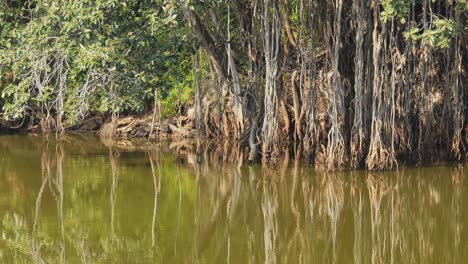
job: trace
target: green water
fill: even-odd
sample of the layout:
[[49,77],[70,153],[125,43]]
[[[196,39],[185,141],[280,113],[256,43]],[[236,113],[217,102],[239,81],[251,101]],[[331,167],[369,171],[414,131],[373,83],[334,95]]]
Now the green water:
[[0,135],[0,263],[465,263],[468,258],[468,170],[457,166],[434,167],[373,174],[362,172],[345,172],[326,174],[292,161],[271,170],[246,164],[239,168],[233,164],[220,162],[215,153],[203,155],[198,160],[186,150],[179,150],[179,156],[167,146],[155,147],[149,150],[142,148],[131,151],[104,145],[99,138],[91,136],[66,136],[59,144],[51,137],[27,135]]

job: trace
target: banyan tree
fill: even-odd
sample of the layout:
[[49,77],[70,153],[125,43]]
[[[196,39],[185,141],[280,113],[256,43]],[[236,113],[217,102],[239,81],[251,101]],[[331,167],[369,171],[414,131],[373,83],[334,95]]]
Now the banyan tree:
[[219,104],[219,111],[206,111],[203,117],[205,133],[238,140],[250,150],[249,158],[273,161],[290,146],[294,146],[303,156],[317,165],[330,170],[349,164],[353,167],[377,170],[393,168],[403,161],[421,162],[431,160],[460,160],[466,158],[468,143],[466,64],[466,22],[468,2],[464,0],[433,1],[429,0],[328,0],[229,0],[200,2],[183,6],[184,15],[196,36],[211,69],[211,85],[204,87],[204,108],[213,109]]
[[[318,166],[331,170],[345,166],[378,170],[394,168],[405,162],[466,160],[468,144],[468,96],[466,74],[468,0],[183,0],[74,1],[36,0],[32,1],[0,1],[0,117],[22,119],[25,113],[32,112],[44,130],[65,130],[73,122],[96,112],[102,114],[153,113],[150,136],[156,131],[155,124],[164,113],[188,115],[198,131],[189,135],[229,139],[246,152],[249,159],[275,163],[279,156],[291,150]],[[154,111],[148,110],[154,103]],[[184,107],[193,103],[193,108]]]

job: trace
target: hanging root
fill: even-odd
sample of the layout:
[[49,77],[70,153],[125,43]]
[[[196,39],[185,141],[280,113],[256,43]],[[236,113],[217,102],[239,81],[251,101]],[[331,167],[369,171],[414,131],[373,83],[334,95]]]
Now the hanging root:
[[355,71],[354,90],[355,94],[354,101],[354,115],[353,124],[351,132],[351,164],[354,168],[358,168],[362,166],[363,161],[365,154],[365,140],[366,134],[365,134],[363,109],[365,87],[364,64],[364,35],[367,27],[366,16],[366,8],[363,0],[357,0],[353,2],[353,9],[356,20],[356,53],[354,61],[355,63]]
[[264,111],[264,118],[262,130],[262,140],[263,144],[262,148],[263,156],[263,160],[266,162],[269,156],[274,160],[279,155],[278,142],[278,119],[279,105],[278,92],[279,88],[278,77],[279,79],[278,73],[279,67],[278,67],[281,31],[278,10],[276,5],[270,6],[270,0],[264,0],[264,14],[263,19],[264,41],[265,45],[264,49],[266,73],[265,88]]

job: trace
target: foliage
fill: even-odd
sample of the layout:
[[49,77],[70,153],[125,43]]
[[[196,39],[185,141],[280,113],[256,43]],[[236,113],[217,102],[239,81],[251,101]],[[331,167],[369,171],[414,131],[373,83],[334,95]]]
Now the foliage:
[[447,19],[435,17],[433,19],[433,27],[429,29],[423,30],[423,31],[417,28],[413,28],[405,34],[406,38],[410,38],[414,41],[416,40],[420,40],[429,46],[438,48],[445,49],[450,47],[450,41],[452,37],[456,32],[455,30],[454,21],[450,19]]
[[383,23],[386,23],[394,19],[396,19],[401,22],[402,25],[406,22],[406,18],[409,14],[411,5],[415,3],[415,1],[413,0],[382,0],[381,3],[383,10],[380,15],[380,18]]
[[[432,14],[431,11],[430,24],[415,26],[412,27],[407,31],[403,33],[406,38],[415,41],[420,40],[427,45],[433,47],[441,49],[446,49],[450,47],[450,41],[453,36],[458,33],[458,29],[456,27],[456,22],[452,19],[448,19],[436,14]],[[387,23],[395,19],[402,24],[405,24],[411,8],[416,4],[416,0],[383,0],[381,3],[383,10],[380,14],[380,19],[383,23]],[[456,3],[456,8],[461,11],[465,11],[468,10],[468,2],[465,0],[458,0]]]
[[46,110],[63,116],[68,122],[72,123],[85,116],[91,111],[105,113],[140,112],[144,109],[145,103],[151,99],[155,88],[162,90],[163,97],[169,95],[176,85],[182,86],[184,90],[191,89],[191,67],[186,63],[191,57],[191,51],[186,44],[190,39],[187,28],[180,22],[183,18],[175,9],[164,6],[161,1],[115,1],[67,0],[58,2],[53,0],[38,0],[31,1],[13,1],[1,10],[0,45],[1,53],[0,57],[2,82],[1,91],[4,118],[20,118],[27,112],[39,112],[38,117]]

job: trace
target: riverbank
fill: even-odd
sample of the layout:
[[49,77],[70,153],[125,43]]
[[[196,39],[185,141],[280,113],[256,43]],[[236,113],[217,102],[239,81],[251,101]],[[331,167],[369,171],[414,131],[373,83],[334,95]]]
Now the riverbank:
[[[177,153],[180,157],[195,163],[205,160],[225,162],[241,166],[246,162],[253,163],[261,160],[249,160],[249,149],[247,144],[232,139],[197,137],[196,127],[192,120],[188,117],[168,119],[153,123],[153,119],[149,114],[139,116],[127,116],[115,119],[96,116],[85,120],[74,126],[69,126],[61,137],[61,141],[68,141],[68,139],[92,134],[96,135],[96,144],[103,144],[107,147],[125,152],[130,151],[146,151],[163,146],[167,153]],[[446,153],[420,153],[413,151],[397,157],[399,166],[393,169],[399,169],[403,167],[419,167],[461,164],[461,167],[468,163],[466,152],[463,160],[446,160]],[[320,159],[308,160],[302,154],[301,145],[293,143],[282,151],[276,162],[265,163],[271,168],[291,161],[299,161],[305,165],[314,167],[321,170],[328,170]],[[57,138],[51,133],[43,133],[38,126],[29,127],[24,125],[17,128],[0,127],[0,132],[11,134],[27,134],[36,135],[49,134],[48,140]],[[349,170],[352,166],[346,162],[339,170]],[[8,125],[15,125],[13,122]]]
[[[155,119],[150,115],[132,115],[113,119],[109,117],[101,116],[94,116],[83,120],[74,125],[65,128],[63,132],[80,133],[88,133],[97,134],[103,137],[118,139],[145,138],[152,141],[157,140],[177,139],[186,138],[193,138],[197,135],[194,123],[191,117],[184,116],[173,118],[168,118],[160,121]],[[11,133],[39,133],[44,132],[39,122],[26,118],[25,120],[7,121],[0,119],[0,131]]]

